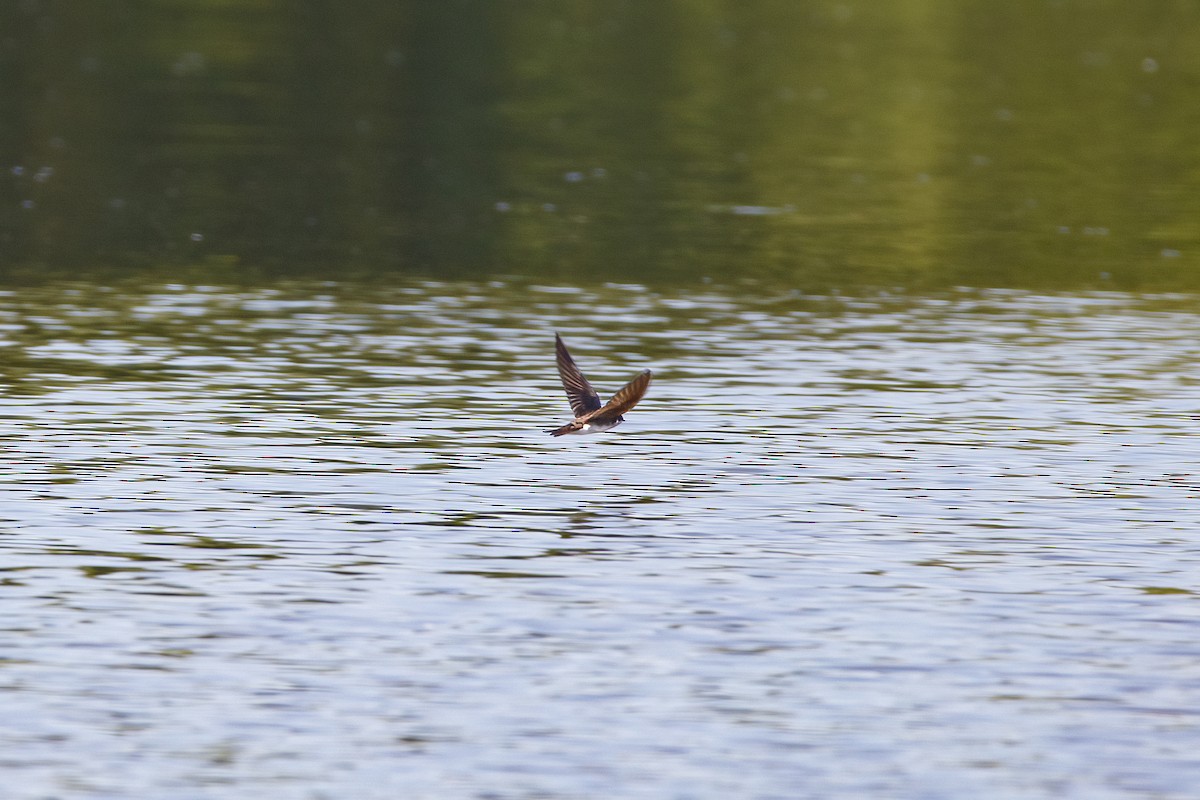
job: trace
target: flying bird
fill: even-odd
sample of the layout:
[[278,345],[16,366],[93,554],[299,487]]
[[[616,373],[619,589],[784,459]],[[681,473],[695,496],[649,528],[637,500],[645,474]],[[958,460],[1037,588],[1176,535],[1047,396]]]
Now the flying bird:
[[575,363],[560,336],[555,334],[557,369],[576,419],[559,428],[549,432],[553,436],[602,432],[611,429],[624,421],[623,414],[634,408],[645,394],[651,381],[651,371],[647,369],[616,392],[607,403],[602,403],[599,396]]

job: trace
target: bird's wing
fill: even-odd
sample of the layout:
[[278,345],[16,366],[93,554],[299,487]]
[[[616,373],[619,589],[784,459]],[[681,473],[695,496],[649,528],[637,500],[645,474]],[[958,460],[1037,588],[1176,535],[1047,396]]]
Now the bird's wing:
[[652,375],[651,370],[645,370],[619,390],[613,396],[606,404],[591,415],[591,419],[603,418],[608,419],[621,416],[635,407],[645,394],[651,381]]
[[577,418],[599,409],[603,405],[597,393],[576,365],[565,345],[556,332],[556,362],[561,381],[570,403],[573,413]]

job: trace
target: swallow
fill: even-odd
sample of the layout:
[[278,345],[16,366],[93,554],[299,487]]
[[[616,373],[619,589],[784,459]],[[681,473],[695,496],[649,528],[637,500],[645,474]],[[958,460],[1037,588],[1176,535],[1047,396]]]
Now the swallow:
[[634,408],[645,394],[650,383],[652,374],[648,368],[614,394],[607,403],[602,403],[599,396],[575,363],[560,336],[555,334],[557,368],[575,418],[564,426],[548,432],[553,436],[594,433],[610,430],[624,421],[623,414]]

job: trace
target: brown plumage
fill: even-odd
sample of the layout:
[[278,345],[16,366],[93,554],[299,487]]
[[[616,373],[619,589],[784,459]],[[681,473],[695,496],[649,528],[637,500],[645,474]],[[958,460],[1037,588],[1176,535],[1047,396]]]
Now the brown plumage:
[[576,433],[586,433],[599,432],[610,429],[623,422],[623,414],[634,408],[644,395],[651,381],[651,370],[644,371],[614,394],[607,403],[602,403],[599,396],[575,363],[560,336],[556,333],[556,361],[561,381],[576,419],[549,433],[554,436]]

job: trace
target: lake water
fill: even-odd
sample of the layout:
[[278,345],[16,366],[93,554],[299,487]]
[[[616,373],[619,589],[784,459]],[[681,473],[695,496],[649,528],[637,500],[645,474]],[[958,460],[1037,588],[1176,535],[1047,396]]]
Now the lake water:
[[[731,800],[1192,800],[1200,795],[1200,393],[1200,3],[1079,0],[810,0],[785,3],[413,0],[84,3],[0,2],[0,712],[0,800]],[[550,438],[570,413],[553,365],[556,330],[605,396],[648,367],[655,375],[647,397],[612,434]]]
[[[678,288],[499,280],[371,285],[295,281],[267,287],[76,283],[12,289],[0,294],[2,503],[0,507],[0,716],[5,798],[857,798],[1192,798],[1200,781],[1200,475],[1196,474],[1200,301],[1192,295],[964,290],[809,295],[752,285]],[[544,432],[569,418],[552,359],[557,329],[602,395],[649,367],[656,377],[646,398],[614,433],[554,439]]]

